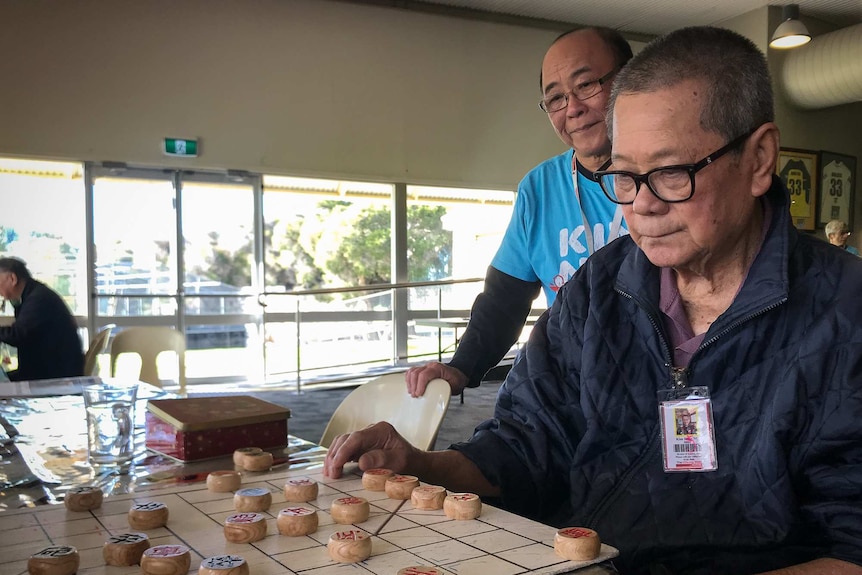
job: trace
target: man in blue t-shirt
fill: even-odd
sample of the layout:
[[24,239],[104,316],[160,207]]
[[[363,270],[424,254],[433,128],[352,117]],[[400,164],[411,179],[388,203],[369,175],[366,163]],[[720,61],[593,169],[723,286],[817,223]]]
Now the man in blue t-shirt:
[[591,175],[609,162],[611,147],[605,122],[605,110],[613,77],[633,55],[629,43],[616,31],[604,28],[582,28],[560,35],[545,53],[540,76],[541,109],[546,112],[556,133],[571,149],[542,163],[530,171],[520,183],[513,214],[500,247],[487,271],[484,290],[477,298],[471,311],[471,318],[454,356],[448,365],[434,362],[412,368],[406,374],[408,391],[415,396],[423,395],[428,382],[436,377],[449,381],[453,394],[478,385],[485,373],[501,359],[517,339],[534,300],[543,288],[549,307],[558,290],[594,251],[627,232],[620,208],[608,200]]

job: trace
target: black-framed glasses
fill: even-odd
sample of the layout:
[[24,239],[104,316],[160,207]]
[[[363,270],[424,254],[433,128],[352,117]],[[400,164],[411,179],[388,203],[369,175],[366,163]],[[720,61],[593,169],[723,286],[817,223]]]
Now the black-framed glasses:
[[572,89],[563,93],[554,93],[540,100],[538,105],[544,112],[549,113],[561,110],[567,107],[569,102],[569,94],[573,95],[578,101],[583,101],[593,97],[602,91],[604,85],[613,75],[619,71],[619,67],[615,67],[609,72],[603,76],[597,79],[579,83]]
[[667,203],[677,203],[686,201],[693,196],[695,189],[695,174],[741,144],[754,133],[754,129],[736,138],[696,163],[665,166],[655,168],[643,174],[637,174],[625,171],[613,170],[595,171],[594,177],[607,197],[614,203],[626,205],[634,202],[642,184],[646,184],[647,188],[658,198]]

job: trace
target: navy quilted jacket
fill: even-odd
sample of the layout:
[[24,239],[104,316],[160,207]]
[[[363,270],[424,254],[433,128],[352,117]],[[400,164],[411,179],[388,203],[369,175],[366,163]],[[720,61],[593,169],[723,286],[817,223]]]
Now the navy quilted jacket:
[[562,291],[554,305],[534,329],[530,341],[501,390],[494,418],[480,425],[470,442],[452,446],[474,461],[491,482],[503,487],[502,506],[556,526],[589,526],[622,552],[616,563],[622,573],[644,573],[661,565],[665,572],[693,574],[755,573],[827,556],[862,564],[862,261],[813,237],[798,234],[789,221],[787,192],[777,179],[767,196],[775,208],[768,235],[735,302],[711,327],[688,367],[689,385],[708,385],[712,396],[719,470],[705,473],[665,473],[662,468],[657,391],[671,385],[671,357],[659,313],[659,272],[627,236],[594,254]]

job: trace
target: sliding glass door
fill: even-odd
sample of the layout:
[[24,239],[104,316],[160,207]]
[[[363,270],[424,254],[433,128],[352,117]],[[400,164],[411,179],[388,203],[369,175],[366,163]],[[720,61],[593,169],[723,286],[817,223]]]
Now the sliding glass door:
[[256,379],[262,376],[258,339],[259,319],[256,300],[255,254],[259,247],[254,235],[256,178],[171,171],[92,167],[93,234],[96,302],[94,313],[98,325],[113,323],[120,328],[136,325],[167,325],[185,331],[188,351],[186,360],[187,378],[191,384],[196,380],[222,381],[234,379]]

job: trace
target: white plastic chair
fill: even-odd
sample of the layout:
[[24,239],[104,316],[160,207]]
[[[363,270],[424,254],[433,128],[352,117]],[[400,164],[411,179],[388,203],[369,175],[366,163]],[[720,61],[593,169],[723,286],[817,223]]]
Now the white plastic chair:
[[147,326],[125,328],[114,336],[111,346],[111,375],[116,377],[117,358],[124,353],[133,353],[139,355],[141,360],[139,379],[144,382],[163,388],[158,369],[158,356],[163,352],[175,352],[178,362],[178,382],[180,395],[185,396],[186,379],[185,374],[185,357],[186,345],[185,336],[180,332],[170,327]]
[[441,423],[448,409],[451,393],[451,386],[445,380],[435,379],[430,382],[423,397],[414,398],[409,395],[403,373],[395,373],[382,376],[359,386],[346,397],[332,415],[320,441],[320,445],[328,448],[337,435],[359,430],[379,421],[388,421],[406,439],[414,446],[425,451],[433,448]]
[[85,354],[84,376],[93,376],[98,375],[98,356],[106,350],[110,336],[115,324],[107,324],[100,329],[92,339],[88,349]]

